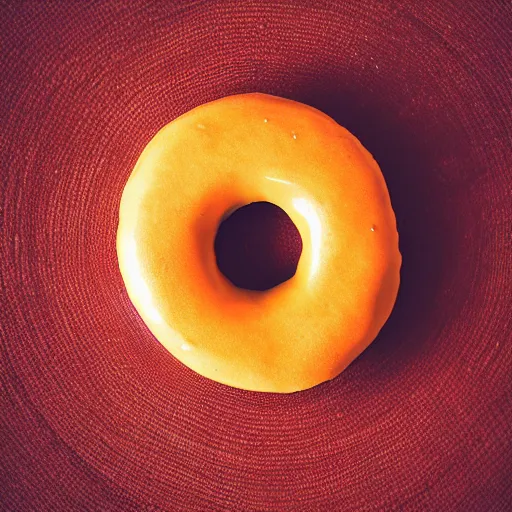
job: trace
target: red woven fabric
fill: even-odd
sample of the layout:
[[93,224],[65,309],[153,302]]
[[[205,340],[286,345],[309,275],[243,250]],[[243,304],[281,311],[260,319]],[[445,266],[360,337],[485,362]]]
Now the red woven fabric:
[[[0,495],[2,511],[107,511],[208,510],[263,511],[398,510],[511,511],[512,437],[512,261],[511,6],[501,0],[445,2],[311,1],[105,2],[50,2],[10,0],[0,6],[1,154],[0,215],[1,454]],[[395,311],[376,342],[337,379],[301,393],[283,396],[240,391],[206,380],[184,367],[156,342],[129,302],[117,265],[115,241],[121,191],[142,149],[160,127],[194,106],[232,93],[260,91],[298,100],[320,108],[356,134],[382,165],[397,216],[403,257],[402,285]]]

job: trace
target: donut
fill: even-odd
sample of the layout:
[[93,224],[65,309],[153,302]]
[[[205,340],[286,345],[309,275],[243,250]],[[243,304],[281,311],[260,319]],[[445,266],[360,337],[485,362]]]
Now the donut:
[[[319,110],[295,101],[257,92],[226,97],[194,108],[163,127],[144,148],[124,188],[120,202],[117,249],[120,270],[130,300],[149,329],[171,354],[196,373],[232,387],[255,391],[286,393],[307,389],[337,376],[373,341],[391,313],[399,288],[401,260],[396,222],[385,180],[377,163],[354,135]],[[298,229],[304,245],[294,277],[264,292],[235,287],[217,267],[214,243],[219,225],[238,208],[256,202],[269,202],[283,209]]]

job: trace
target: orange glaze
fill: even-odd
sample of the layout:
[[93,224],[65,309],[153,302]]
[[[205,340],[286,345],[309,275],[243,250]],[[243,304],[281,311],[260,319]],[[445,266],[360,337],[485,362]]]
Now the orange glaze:
[[[355,137],[322,112],[297,102],[257,93],[226,97],[193,109],[161,129],[143,151],[125,187],[121,201],[117,245],[120,269],[131,301],[153,334],[175,357],[199,374],[231,386],[255,391],[292,392],[309,388],[338,375],[371,343],[391,313],[397,295],[401,262],[395,219],[385,181],[375,161]],[[213,242],[220,222],[238,207],[256,201],[270,201],[285,210],[302,235],[303,249],[295,277],[263,293],[236,288],[217,269]]]

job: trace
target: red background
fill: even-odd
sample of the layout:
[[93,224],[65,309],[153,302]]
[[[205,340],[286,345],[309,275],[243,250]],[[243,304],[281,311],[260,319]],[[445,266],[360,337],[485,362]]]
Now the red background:
[[[475,2],[280,1],[104,2],[43,2],[11,0],[0,5],[1,155],[0,214],[1,449],[0,494],[3,511],[254,510],[418,510],[503,511],[511,509],[512,439],[512,269],[511,40],[512,14],[509,2],[494,0]],[[194,106],[229,94],[261,90],[317,106],[355,133],[382,165],[397,216],[403,257],[402,286],[394,313],[376,342],[337,379],[302,393],[284,396],[240,391],[206,380],[181,365],[156,342],[129,302],[117,265],[115,242],[120,194],[141,150],[160,127]]]

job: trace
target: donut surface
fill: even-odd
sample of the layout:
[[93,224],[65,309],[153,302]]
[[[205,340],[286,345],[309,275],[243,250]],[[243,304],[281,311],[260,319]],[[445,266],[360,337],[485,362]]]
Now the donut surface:
[[[382,173],[374,159],[355,137],[328,116],[304,104],[264,94],[254,93],[227,97],[192,109],[160,130],[144,149],[122,193],[117,241],[119,265],[131,301],[153,334],[176,358],[199,374],[227,385],[255,391],[290,392],[306,389],[337,376],[372,342],[390,314],[397,296],[401,261],[395,217]],[[301,233],[303,248],[295,276],[270,290],[260,292],[236,288],[217,268],[214,246],[217,229],[224,218],[243,205],[260,201],[272,202],[286,212]]]

